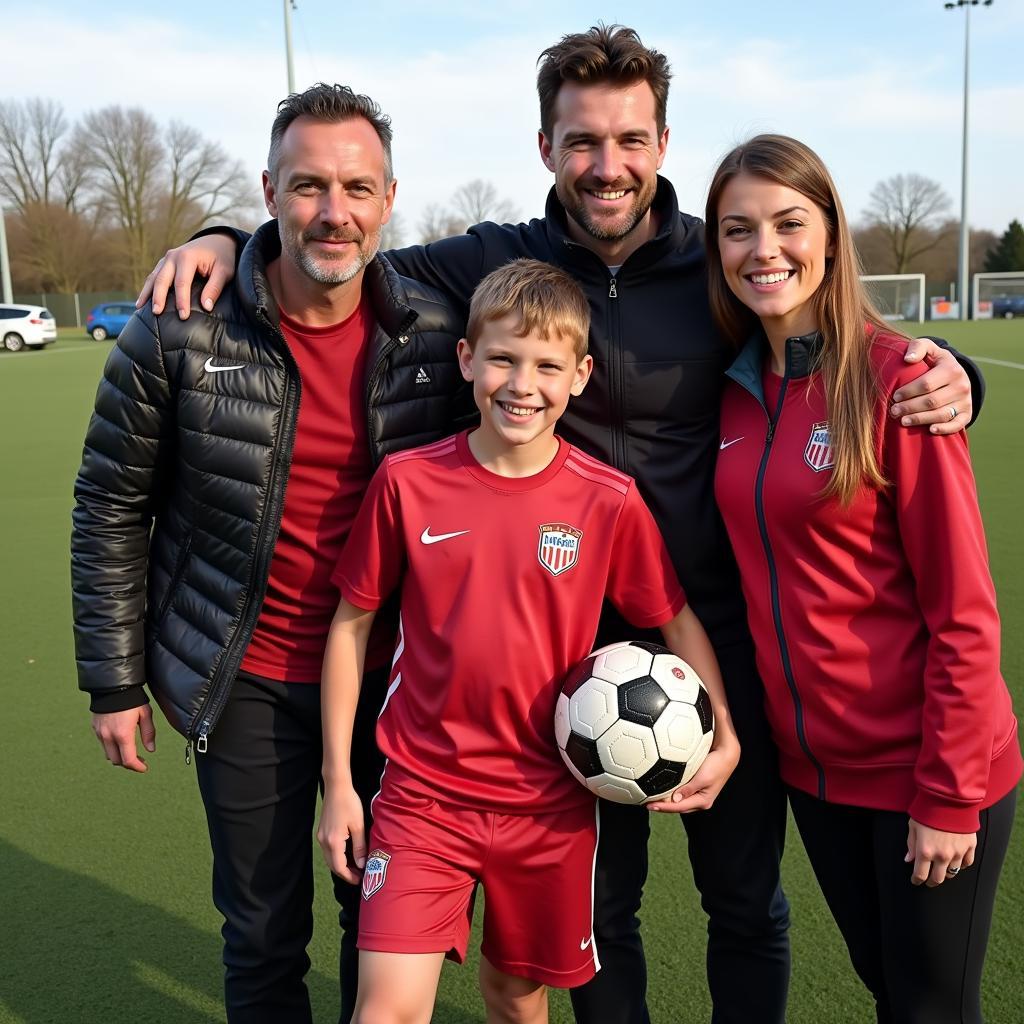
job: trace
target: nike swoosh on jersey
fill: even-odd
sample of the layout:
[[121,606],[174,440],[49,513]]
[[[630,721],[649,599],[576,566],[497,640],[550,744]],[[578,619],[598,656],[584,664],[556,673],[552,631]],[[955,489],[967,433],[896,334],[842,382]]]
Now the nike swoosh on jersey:
[[585,951],[590,945],[594,936],[591,936],[582,941],[581,939],[580,948],[581,951]]
[[744,439],[744,436],[742,436],[729,441],[728,442],[723,438],[720,443],[720,450],[723,450]]
[[426,545],[434,544],[443,541],[467,534],[471,531],[465,530],[436,535],[431,535],[429,526],[424,529],[420,538],[421,542]]
[[231,365],[215,365],[212,360],[212,357],[209,357],[204,364],[204,370],[211,373],[243,369],[245,364]]

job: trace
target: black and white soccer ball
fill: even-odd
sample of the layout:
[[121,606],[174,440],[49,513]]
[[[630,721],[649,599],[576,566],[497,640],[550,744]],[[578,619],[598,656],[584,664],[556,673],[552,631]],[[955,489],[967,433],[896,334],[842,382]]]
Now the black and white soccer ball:
[[555,715],[555,733],[560,752],[571,773],[595,795],[620,803],[639,804],[663,797],[692,778],[710,750],[714,734],[714,718],[710,698],[696,672],[687,663],[659,645],[639,641],[615,643],[595,651],[568,674],[558,698]]

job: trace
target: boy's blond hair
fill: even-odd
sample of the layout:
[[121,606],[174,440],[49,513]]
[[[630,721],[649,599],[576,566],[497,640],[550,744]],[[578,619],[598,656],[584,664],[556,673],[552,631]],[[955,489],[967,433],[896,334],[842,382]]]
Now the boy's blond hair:
[[571,340],[578,362],[587,354],[590,316],[588,303],[579,285],[565,272],[549,264],[537,260],[517,259],[491,272],[478,285],[471,300],[466,333],[467,341],[472,351],[486,323],[510,317],[518,319],[517,336],[524,336],[532,332],[547,338],[559,337]]

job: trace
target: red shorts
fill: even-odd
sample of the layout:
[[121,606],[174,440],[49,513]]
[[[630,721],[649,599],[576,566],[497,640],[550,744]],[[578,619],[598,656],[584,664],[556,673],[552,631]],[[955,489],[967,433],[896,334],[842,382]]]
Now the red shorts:
[[363,877],[358,946],[364,950],[404,953],[443,952],[460,963],[466,955],[477,883],[483,885],[485,896],[482,953],[497,970],[559,988],[575,987],[591,979],[600,966],[593,938],[593,877],[598,831],[596,804],[537,816],[474,810],[409,792],[385,776],[381,791],[374,801],[369,853]]

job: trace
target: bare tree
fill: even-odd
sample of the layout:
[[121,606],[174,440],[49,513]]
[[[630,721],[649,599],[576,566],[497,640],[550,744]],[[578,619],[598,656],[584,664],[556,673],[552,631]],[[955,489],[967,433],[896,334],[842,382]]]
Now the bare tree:
[[12,247],[12,268],[19,281],[32,280],[43,290],[76,290],[89,271],[91,258],[86,242],[90,228],[95,225],[95,218],[83,219],[77,212],[87,183],[87,172],[77,154],[62,107],[54,101],[35,98],[20,102],[0,103],[0,197],[11,210],[16,227]]
[[480,179],[475,179],[459,187],[453,194],[449,205],[431,204],[426,207],[419,222],[420,243],[424,244],[465,232],[469,226],[486,221],[513,222],[519,219],[518,209],[509,201],[500,199],[493,183]]
[[916,257],[941,243],[943,236],[938,224],[939,218],[952,206],[949,197],[937,182],[917,174],[899,174],[878,182],[870,194],[866,215],[870,224],[880,230],[886,241],[893,261],[893,273],[904,273]]
[[399,248],[404,244],[405,234],[405,219],[401,213],[393,211],[389,220],[382,228],[380,247],[382,251]]
[[456,215],[464,221],[466,227],[485,221],[494,221],[499,223],[514,222],[519,219],[519,213],[515,206],[508,200],[499,199],[496,188],[491,182],[480,179],[475,179],[459,187],[452,197],[452,207]]
[[420,244],[426,244],[444,238],[463,233],[467,227],[466,223],[441,204],[429,204],[424,210],[419,223]]
[[164,248],[193,233],[205,224],[251,204],[251,189],[240,161],[230,159],[217,143],[206,140],[194,129],[178,122],[172,122],[166,136],[168,156],[165,214],[166,233],[159,246]]
[[77,291],[84,281],[95,281],[98,266],[107,278],[136,288],[161,251],[212,220],[231,217],[244,219],[257,193],[249,187],[240,161],[230,159],[218,144],[205,140],[194,129],[174,121],[164,131],[146,111],[112,106],[86,115],[72,131],[61,106],[50,99],[0,102],[0,200],[12,210],[17,257],[11,261],[19,281],[30,280],[45,290]]
[[131,280],[141,281],[152,264],[155,247],[151,239],[151,225],[161,184],[160,178],[166,155],[155,119],[139,108],[125,109],[119,106],[110,106],[86,115],[76,131],[76,141],[94,175],[94,197],[103,212],[120,226],[124,243],[123,262]]
[[31,290],[73,293],[87,287],[95,274],[96,260],[93,232],[95,225],[82,216],[58,204],[31,203],[13,218],[11,237],[12,274],[23,288]]
[[0,102],[0,194],[15,211],[23,212],[28,205],[57,203],[72,209],[81,183],[81,178],[66,173],[65,158],[68,147],[66,141],[68,126],[61,105],[51,100],[36,98],[19,102]]
[[213,219],[222,218],[251,206],[251,196],[240,162],[231,160],[217,144],[204,140],[197,131],[174,121],[163,134],[154,119],[141,109],[112,106],[86,115],[76,133],[76,144],[92,174],[92,188],[96,201],[120,228],[123,240],[123,261],[133,286],[138,286],[161,252],[169,245]]

